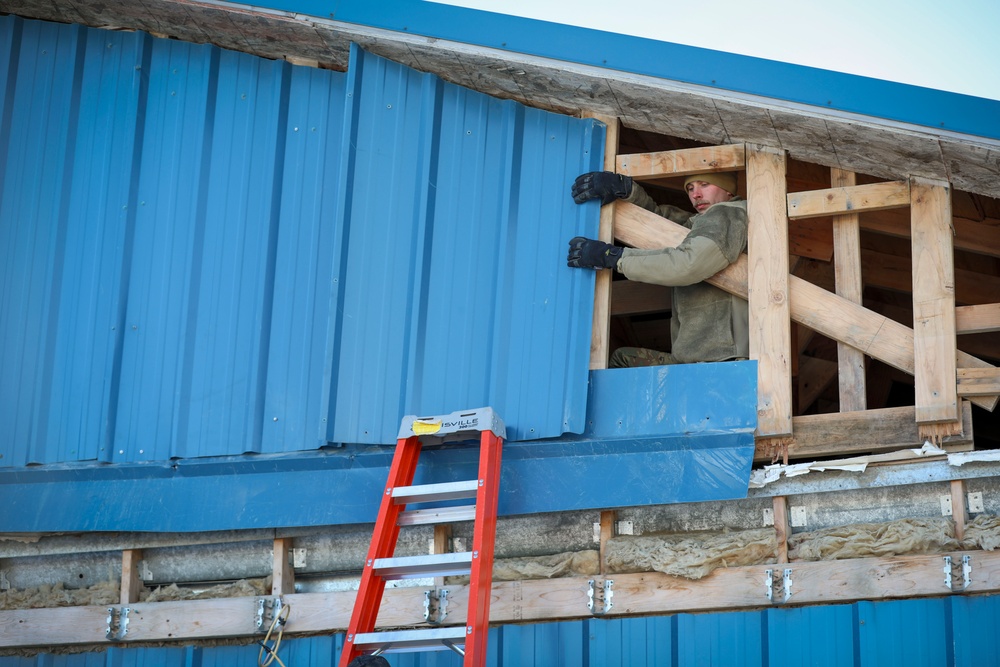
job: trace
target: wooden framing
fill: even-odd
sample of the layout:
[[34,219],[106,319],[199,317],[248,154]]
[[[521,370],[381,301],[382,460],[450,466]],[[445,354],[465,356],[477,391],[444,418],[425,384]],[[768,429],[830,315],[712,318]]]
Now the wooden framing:
[[[595,298],[593,316],[590,363],[590,370],[607,368],[610,351],[610,321],[612,276],[610,271],[598,271],[595,280]],[[617,156],[619,131],[618,119],[614,117],[595,115],[589,116],[604,123],[606,127],[604,170],[614,170]],[[603,206],[601,210],[598,236],[599,240],[609,243],[613,242],[614,234],[614,206]]]
[[[950,554],[953,564],[969,554],[973,564],[971,583],[963,594],[1000,592],[1000,552],[974,551],[943,554],[781,564],[783,569],[791,569],[792,595],[786,603],[780,594],[767,599],[766,573],[776,571],[775,564],[722,568],[697,581],[651,572],[614,575],[614,605],[608,614],[612,617],[669,613],[700,612],[938,596],[951,592],[943,586],[942,557]],[[261,638],[256,622],[258,597],[131,604],[127,637],[114,646],[126,646],[134,642],[179,642],[220,638]],[[46,647],[82,645],[106,646],[107,606],[74,607],[0,611],[0,648]],[[587,605],[588,577],[495,582],[491,591],[491,623],[546,621],[591,617]],[[343,631],[347,625],[357,592],[291,594],[279,596],[290,608],[284,636]],[[378,623],[380,627],[423,626],[424,588],[411,587],[386,590]],[[468,586],[450,586],[449,623],[462,624],[465,620]],[[777,575],[775,590],[780,590],[781,574]]]
[[[861,304],[863,287],[861,265],[860,216],[856,213],[833,216],[834,263],[836,294],[856,304]],[[837,342],[838,361],[839,406],[841,412],[866,410],[866,385],[864,356],[861,351],[843,343]],[[854,188],[856,181],[856,174],[834,168],[831,171],[831,182],[834,187],[843,190]],[[791,212],[791,201],[788,208]]]
[[859,185],[852,183],[834,183],[832,189],[787,194],[788,219],[794,220],[867,211],[877,211],[910,206],[909,184],[903,180],[894,182]]
[[984,333],[1000,331],[1000,302],[982,305],[968,306],[960,306],[955,308],[957,334],[963,334]]
[[[885,452],[921,447],[924,439],[915,420],[915,408],[911,406],[860,411],[798,416],[793,418],[793,431],[796,435],[795,442],[789,446],[789,457],[801,460],[812,460],[823,457],[838,456],[850,456],[868,453]],[[968,401],[962,401],[962,433],[944,437],[941,444],[947,451],[961,451],[973,448],[972,408]],[[758,443],[753,461],[760,463],[770,462],[771,456],[767,448]]]
[[142,557],[142,551],[138,549],[127,549],[122,551],[122,574],[120,590],[120,604],[127,605],[138,602],[143,586],[140,569]]
[[792,436],[792,378],[788,280],[789,275],[788,226],[785,198],[786,160],[785,153],[754,145],[747,148],[747,213],[752,222],[748,230],[748,290],[750,338],[750,356],[758,361],[758,417],[757,436],[767,438]]
[[911,184],[911,227],[914,335],[916,420],[920,423],[937,424],[944,422],[957,424],[959,418],[957,388],[951,380],[956,374],[955,276],[951,224],[951,192],[945,185],[914,179]]
[[616,172],[641,180],[650,180],[695,174],[743,170],[745,166],[745,148],[743,144],[726,145],[638,154],[619,155],[616,162]]
[[272,595],[284,595],[294,592],[294,571],[289,561],[292,549],[292,538],[276,538],[273,543]]
[[[790,315],[793,320],[835,340],[850,345],[891,366],[912,375],[914,371],[913,330],[888,318],[849,301],[795,276],[789,276]],[[676,246],[688,233],[687,229],[633,204],[620,201],[613,205],[618,209],[616,213],[616,238],[629,245],[642,248]],[[747,262],[745,256],[707,281],[731,293],[746,297],[747,292]],[[991,364],[959,351],[957,365],[967,368],[993,368]],[[974,403],[988,410],[995,408],[998,396],[971,398]]]

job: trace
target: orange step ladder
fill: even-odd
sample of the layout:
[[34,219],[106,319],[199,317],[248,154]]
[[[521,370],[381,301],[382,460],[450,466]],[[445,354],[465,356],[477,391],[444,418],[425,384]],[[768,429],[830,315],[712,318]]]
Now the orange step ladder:
[[[506,436],[504,424],[490,407],[430,417],[403,417],[395,452],[378,514],[339,664],[344,667],[360,655],[450,649],[462,655],[464,667],[485,666],[487,645],[502,444]],[[374,632],[386,581],[392,579],[452,576],[470,574],[468,613],[465,626],[419,628]],[[412,486],[418,459],[423,447],[473,440],[477,431],[480,448],[478,479]],[[468,552],[405,557],[393,557],[401,526],[463,521],[474,520],[473,549]],[[405,511],[406,504],[457,500],[474,498],[474,504]]]

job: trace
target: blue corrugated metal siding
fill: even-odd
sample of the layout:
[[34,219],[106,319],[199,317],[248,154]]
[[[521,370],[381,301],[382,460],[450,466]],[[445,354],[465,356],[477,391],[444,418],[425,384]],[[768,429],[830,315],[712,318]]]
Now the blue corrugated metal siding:
[[591,168],[603,144],[603,132],[595,132],[592,124],[527,108],[463,89],[355,49],[348,94],[358,107],[350,130],[351,144],[366,147],[350,153],[344,218],[348,221],[337,253],[337,329],[329,440],[372,443],[392,441],[404,414],[439,414],[490,404],[506,421],[509,440],[524,440],[583,431],[583,415],[570,408],[585,403],[590,331],[580,325],[580,315],[592,312],[592,275],[578,276],[564,265],[565,243],[573,231],[593,226],[594,214],[567,204],[566,186],[572,174]]
[[600,164],[604,128],[593,121],[558,116],[491,99],[355,50],[349,74],[291,66],[213,47],[0,16],[0,110],[0,424],[10,436],[0,466],[92,460],[117,462],[314,449],[328,442],[392,443],[401,416],[491,405],[503,415],[512,438],[551,437],[584,428],[592,277],[563,265],[565,238],[596,229],[597,206],[575,207],[564,191],[574,175]]
[[[1000,595],[977,597],[950,596],[945,598],[871,602],[842,605],[672,616],[597,619],[497,627],[490,630],[487,664],[491,667],[667,667],[803,667],[997,667],[1000,663]],[[260,647],[255,645],[195,648],[111,648],[96,653],[0,658],[2,667],[119,667],[138,664],[147,667],[176,667],[245,664],[256,659]],[[283,639],[278,654],[287,666],[320,667],[336,663],[343,643],[343,635]],[[462,659],[450,651],[388,655],[393,667],[460,667]],[[294,623],[294,607],[289,620]]]

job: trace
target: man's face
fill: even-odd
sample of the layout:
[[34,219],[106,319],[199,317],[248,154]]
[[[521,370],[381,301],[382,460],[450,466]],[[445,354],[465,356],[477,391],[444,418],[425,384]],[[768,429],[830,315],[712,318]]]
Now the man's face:
[[703,181],[692,181],[686,185],[687,193],[691,202],[697,213],[703,213],[713,204],[730,200],[734,196],[725,190],[713,184]]

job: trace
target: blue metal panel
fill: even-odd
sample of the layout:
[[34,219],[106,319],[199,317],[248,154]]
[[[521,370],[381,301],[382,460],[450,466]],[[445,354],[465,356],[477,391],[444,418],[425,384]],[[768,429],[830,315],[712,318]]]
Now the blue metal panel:
[[951,620],[951,611],[945,598],[896,601],[892,603],[857,602],[858,634],[857,642],[860,658],[859,667],[869,667],[895,665],[910,667],[929,667],[950,664],[948,658],[954,648],[947,635]]
[[503,415],[511,439],[526,440],[582,431],[588,357],[593,275],[565,267],[565,240],[576,233],[594,235],[598,218],[597,207],[574,207],[566,191],[574,175],[599,167],[604,128],[592,122],[549,114],[443,83],[438,79],[364,53],[355,47],[352,53],[349,92],[354,104],[349,124],[350,144],[366,147],[348,154],[343,233],[337,252],[336,325],[329,440],[339,442],[385,443],[394,441],[400,419],[407,414],[441,414],[488,404]]
[[[327,0],[261,0],[257,5],[390,30],[477,45],[494,49],[539,56],[699,85],[711,89],[756,95],[815,106],[825,110],[838,110],[968,134],[1000,139],[1000,101],[946,92],[702,48],[536,20],[418,0],[340,0],[333,15]],[[667,36],[672,28],[665,26]]]
[[807,665],[811,667],[838,667],[855,664],[855,633],[859,628],[854,615],[855,605],[832,605],[816,607],[793,607],[768,609],[766,621],[768,665]]
[[764,630],[765,625],[763,612],[731,612],[710,614],[680,614],[677,618],[676,638],[678,659],[677,667],[757,667],[765,664],[764,649],[766,645]]
[[136,33],[115,33],[3,16],[0,147],[0,422],[13,444],[0,453],[0,466],[69,461],[124,462],[317,449],[328,442],[391,443],[403,413],[438,413],[487,404],[503,410],[511,435],[529,440],[583,431],[593,275],[564,267],[565,239],[577,233],[594,234],[599,208],[573,205],[565,191],[573,176],[600,164],[605,129],[597,122],[541,112],[486,97],[355,50],[349,76]]
[[954,658],[953,664],[957,667],[1000,667],[1000,608],[996,596],[984,597],[961,597],[955,596],[948,599],[951,615],[951,627],[953,634]]
[[[542,441],[507,442],[504,447],[498,513],[510,515],[743,498],[746,493],[754,449],[756,361],[596,371],[592,372],[587,428],[583,435]],[[352,445],[315,454],[295,456],[239,457],[216,461],[184,460],[155,465],[51,468],[0,472],[0,505],[9,510],[0,520],[0,532],[35,532],[121,530],[182,532],[374,522],[394,448]],[[416,483],[430,483],[475,478],[479,451],[474,447],[429,448],[421,460]],[[296,503],[275,502],[284,493],[293,493]],[[657,425],[673,435],[654,435]]]

